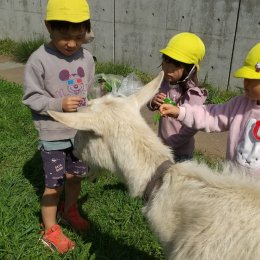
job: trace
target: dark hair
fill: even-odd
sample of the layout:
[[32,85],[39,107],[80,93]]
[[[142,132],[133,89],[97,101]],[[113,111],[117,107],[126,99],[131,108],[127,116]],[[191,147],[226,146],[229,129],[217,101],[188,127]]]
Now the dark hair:
[[79,29],[84,28],[89,33],[91,30],[91,24],[89,18],[88,20],[78,23],[74,23],[66,21],[60,21],[56,20],[46,21],[48,22],[52,30],[65,31],[67,31],[69,29]]
[[181,62],[171,58],[171,57],[168,56],[164,54],[162,56],[162,60],[166,63],[173,64],[177,67],[179,68],[180,67],[184,66],[184,63]]
[[169,63],[172,64],[178,68],[182,67],[184,68],[184,72],[182,77],[181,80],[184,80],[188,75],[191,70],[194,66],[194,64],[189,64],[181,62],[170,57],[164,54],[162,55],[162,59],[165,63]]

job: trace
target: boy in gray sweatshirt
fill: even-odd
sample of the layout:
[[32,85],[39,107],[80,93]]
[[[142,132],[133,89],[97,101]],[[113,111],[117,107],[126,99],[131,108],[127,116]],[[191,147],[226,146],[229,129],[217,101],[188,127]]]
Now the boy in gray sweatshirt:
[[[75,246],[75,243],[65,236],[56,221],[56,217],[57,211],[63,221],[70,224],[73,229],[79,232],[84,232],[89,228],[89,224],[87,220],[80,216],[77,205],[77,200],[80,193],[82,176],[86,175],[88,168],[78,159],[72,154],[73,146],[73,141],[76,131],[61,124],[55,121],[47,115],[47,110],[51,110],[67,112],[76,112],[79,106],[84,106],[86,101],[85,97],[94,80],[95,64],[92,55],[85,49],[81,46],[85,40],[85,35],[91,31],[89,6],[86,0],[65,0],[61,1],[57,0],[49,0],[47,5],[46,18],[45,23],[51,38],[49,43],[43,45],[31,55],[26,65],[25,71],[23,103],[30,108],[34,124],[39,134],[39,148],[42,156],[45,178],[45,188],[41,202],[41,211],[44,230],[42,240],[45,245],[62,253],[72,250]],[[60,203],[59,209],[57,210],[63,188],[65,192],[65,201]]]

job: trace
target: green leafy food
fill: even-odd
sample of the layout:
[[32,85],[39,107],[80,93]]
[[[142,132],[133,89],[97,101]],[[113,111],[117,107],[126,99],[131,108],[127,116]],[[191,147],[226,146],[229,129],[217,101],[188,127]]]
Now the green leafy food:
[[[170,104],[174,106],[176,106],[176,102],[175,102],[169,98],[167,97],[166,97],[163,102],[163,104]],[[160,113],[158,112],[154,114],[153,118],[153,122],[156,124],[157,124],[161,117]]]

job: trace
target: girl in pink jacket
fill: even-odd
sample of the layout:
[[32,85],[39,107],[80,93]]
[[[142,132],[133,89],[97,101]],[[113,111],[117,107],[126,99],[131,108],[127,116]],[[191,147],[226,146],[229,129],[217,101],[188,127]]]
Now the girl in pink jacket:
[[[200,89],[198,85],[197,71],[199,68],[199,63],[203,58],[205,54],[205,47],[201,39],[196,34],[186,32],[180,33],[171,38],[166,48],[159,51],[163,54],[162,59],[162,69],[165,75],[159,91],[154,97],[148,105],[149,110],[156,110],[164,103],[166,98],[170,99],[178,105],[188,104],[193,105],[195,104],[202,105],[205,101],[207,97],[207,91],[204,89]],[[161,117],[159,123],[159,135],[166,145],[167,144],[172,149],[176,161],[182,161],[193,158],[192,157],[195,144],[194,136],[197,130],[184,126],[179,122],[169,117]]]
[[245,60],[244,65],[233,74],[236,77],[244,79],[244,86],[245,94],[234,98],[224,104],[199,106],[187,104],[177,107],[167,104],[160,105],[160,112],[162,116],[169,116],[175,118],[183,124],[194,129],[209,132],[218,132],[229,131],[227,145],[227,150],[226,157],[236,165],[243,168],[251,175],[257,178],[260,178],[260,43],[258,43],[250,50]]

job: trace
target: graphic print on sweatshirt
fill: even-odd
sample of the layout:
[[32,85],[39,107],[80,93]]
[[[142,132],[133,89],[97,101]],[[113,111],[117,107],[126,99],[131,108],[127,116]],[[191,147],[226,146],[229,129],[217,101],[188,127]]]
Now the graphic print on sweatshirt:
[[255,169],[260,168],[260,120],[252,119],[250,119],[247,124],[245,129],[244,136],[242,139],[242,141],[238,144],[236,152],[236,161],[241,165],[245,167]]
[[67,89],[70,95],[76,96],[81,94],[84,90],[84,84],[83,79],[85,75],[85,73],[82,67],[78,67],[76,73],[71,72],[67,69],[63,69],[59,74],[59,78],[60,80],[65,82],[66,83]]
[[84,69],[82,67],[78,67],[76,72],[72,72],[67,69],[62,69],[58,75],[59,80],[62,82],[62,86],[55,92],[55,96],[59,98],[61,98],[67,96],[81,96],[82,100],[79,106],[85,106],[86,104],[87,86],[85,86],[84,81],[86,80],[85,75]]

